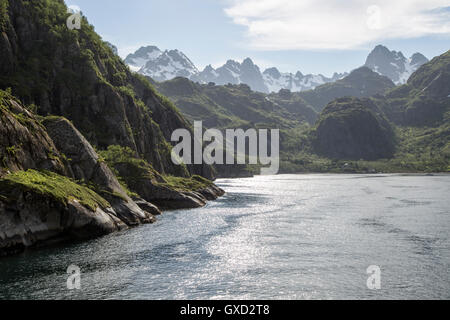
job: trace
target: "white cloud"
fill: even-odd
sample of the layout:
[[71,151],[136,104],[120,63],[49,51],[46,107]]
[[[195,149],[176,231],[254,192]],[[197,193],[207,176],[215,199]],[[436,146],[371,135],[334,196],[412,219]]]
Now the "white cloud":
[[412,38],[430,35],[445,34],[450,35],[450,10],[439,10],[450,6],[450,0],[230,0],[225,12],[235,23],[246,27],[249,44],[252,48],[270,50],[303,49],[347,49],[356,48],[370,42],[387,39]]

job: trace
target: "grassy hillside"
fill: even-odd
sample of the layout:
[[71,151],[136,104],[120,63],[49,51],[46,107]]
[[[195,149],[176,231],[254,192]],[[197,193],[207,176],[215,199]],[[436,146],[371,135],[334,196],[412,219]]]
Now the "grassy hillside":
[[175,78],[175,79],[165,82],[156,85],[159,91],[168,96],[187,118],[192,121],[197,120],[203,120],[206,127],[222,129],[229,128],[277,128],[284,129],[293,128],[302,123],[306,119],[299,114],[294,114],[287,109],[268,98],[265,94],[252,91],[247,85],[234,85],[218,86],[210,84],[201,84],[195,83],[185,78]]
[[370,97],[378,94],[382,94],[395,87],[395,84],[389,79],[374,72],[366,67],[362,67],[353,71],[346,77],[333,83],[329,83],[318,87],[313,90],[297,93],[295,95],[302,99],[307,103],[314,107],[318,112],[322,111],[328,103],[336,99],[348,96],[361,98],[366,97]]

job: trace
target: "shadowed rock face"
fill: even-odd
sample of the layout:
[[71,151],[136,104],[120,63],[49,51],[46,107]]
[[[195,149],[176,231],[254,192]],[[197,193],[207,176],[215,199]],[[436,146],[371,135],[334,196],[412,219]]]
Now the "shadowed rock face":
[[120,219],[124,221],[127,225],[134,225],[151,222],[153,218],[151,214],[142,210],[127,194],[121,186],[116,177],[111,171],[105,163],[99,160],[99,156],[88,142],[68,120],[61,118],[48,118],[44,122],[47,131],[55,143],[56,147],[71,160],[70,167],[76,180],[80,180],[92,183],[99,189],[98,193],[102,195],[105,199],[109,201]]
[[[178,191],[167,186],[158,185],[144,174],[133,186],[139,191],[144,199],[140,198],[131,199],[114,174],[89,143],[73,125],[70,121],[61,117],[47,117],[40,123],[31,112],[24,108],[5,92],[1,91],[0,123],[3,134],[0,140],[0,149],[5,158],[1,166],[3,174],[9,177],[8,173],[33,169],[50,171],[73,186],[101,196],[106,205],[99,205],[95,208],[85,205],[75,197],[66,196],[66,202],[52,193],[28,186],[29,181],[18,182],[14,180],[0,179],[0,255],[15,253],[31,246],[69,239],[88,238],[99,236],[141,224],[155,222],[154,216],[162,213],[151,201],[164,209],[198,208],[224,194],[224,191],[211,184],[198,191]],[[59,185],[53,185],[50,177],[48,181],[54,190],[63,191]],[[17,144],[17,150],[10,149],[10,142]],[[121,172],[127,175],[127,167],[123,167]]]
[[7,169],[11,171],[29,169],[50,170],[62,174],[69,173],[63,162],[62,158],[52,140],[44,129],[33,115],[14,100],[6,98],[0,110],[0,158],[2,162],[0,166],[0,177],[5,174]]
[[37,244],[41,245],[69,239],[86,239],[104,235],[127,228],[126,224],[118,218],[112,208],[98,208],[94,211],[81,205],[78,201],[72,200],[65,204],[40,194],[22,190],[18,188],[12,192],[16,200],[13,202],[0,200],[0,256],[7,255],[23,251],[26,247],[30,247]]
[[315,144],[315,148],[317,152],[330,158],[348,160],[373,160],[392,157],[394,152],[394,136],[391,128],[386,120],[376,113],[375,106],[368,100],[361,100],[354,98],[344,98],[333,101],[326,107],[321,116],[317,127]]
[[[45,121],[47,128],[42,125],[33,114],[8,95],[0,100],[0,155],[3,160],[0,167],[4,177],[11,172],[23,171],[31,169],[40,170],[47,170],[58,174],[69,182],[71,178],[95,185],[99,192],[109,203],[107,207],[88,208],[75,199],[69,199],[66,204],[51,194],[32,189],[0,179],[0,255],[16,252],[33,245],[75,238],[90,238],[106,234],[143,223],[154,223],[153,213],[160,214],[160,210],[149,204],[142,209],[128,196],[106,164],[100,162],[94,149],[69,121],[61,118],[52,118]],[[72,158],[67,162],[65,152]]]

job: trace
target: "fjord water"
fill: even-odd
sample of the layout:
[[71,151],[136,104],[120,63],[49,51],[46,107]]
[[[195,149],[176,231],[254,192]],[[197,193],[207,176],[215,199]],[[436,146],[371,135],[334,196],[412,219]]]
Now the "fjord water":
[[[160,217],[157,224],[144,226],[91,241],[30,251],[17,256],[0,259],[0,298],[21,299],[244,299],[450,299],[450,176],[358,175],[283,175],[279,176],[217,181],[219,185],[227,191],[227,195],[201,209],[169,212]],[[81,269],[81,290],[69,291],[66,286],[68,265],[78,265]],[[367,288],[367,268],[374,264],[381,268],[381,290],[373,291]]]

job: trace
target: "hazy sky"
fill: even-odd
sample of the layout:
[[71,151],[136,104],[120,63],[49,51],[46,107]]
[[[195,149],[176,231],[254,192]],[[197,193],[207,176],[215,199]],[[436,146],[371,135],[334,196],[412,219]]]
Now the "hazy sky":
[[274,66],[285,72],[321,73],[327,75],[337,72],[349,71],[364,64],[366,56],[375,45],[384,44],[392,50],[402,51],[408,57],[418,51],[431,58],[450,49],[450,0],[127,0],[65,0],[68,5],[77,5],[102,37],[117,46],[122,57],[144,45],[155,45],[162,49],[180,49],[201,69],[207,65],[219,66],[229,59],[242,60],[249,56],[263,69]]

